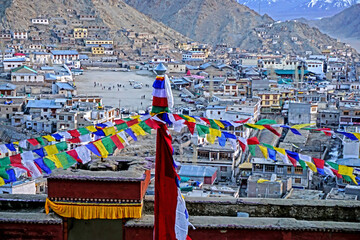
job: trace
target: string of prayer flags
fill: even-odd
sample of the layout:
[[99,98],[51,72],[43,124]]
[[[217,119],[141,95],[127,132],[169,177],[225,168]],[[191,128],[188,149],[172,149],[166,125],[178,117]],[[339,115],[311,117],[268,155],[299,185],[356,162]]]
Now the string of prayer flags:
[[58,142],[60,143],[56,143],[55,145],[59,152],[62,151],[67,150],[68,147],[66,142]]
[[77,162],[82,163],[83,163],[81,159],[79,158],[78,154],[75,149],[73,149],[66,152],[66,153],[75,159]]
[[276,135],[280,137],[281,135],[277,130],[272,127],[273,126],[267,125],[266,124],[262,126],[264,127]]
[[132,138],[133,138],[134,141],[137,141],[137,138],[134,133],[130,128],[126,129],[125,132]]
[[57,159],[61,162],[62,168],[66,170],[66,169],[70,167],[76,163],[75,159],[70,156],[70,155],[65,152],[61,152],[61,153],[56,154]]
[[133,125],[129,128],[138,136],[145,136],[146,134],[146,133],[137,123],[136,125]]
[[244,126],[249,128],[261,130],[265,129],[265,127],[261,125],[252,124],[248,123],[247,122]]
[[285,149],[281,148],[273,147],[274,149],[277,153],[284,163],[289,164],[290,162],[286,153]]
[[312,123],[308,123],[310,124],[300,124],[291,126],[291,128],[296,129],[301,129],[306,127],[316,125]]
[[298,153],[287,150],[285,150],[285,151],[288,156],[288,158],[295,168],[297,165],[297,161],[299,160],[299,156]]
[[267,125],[276,124],[276,121],[275,120],[267,119],[262,119],[258,121],[254,124],[257,125]]
[[[43,158],[42,159],[44,163],[50,170],[50,171],[56,169],[57,167],[54,162],[55,161],[52,161],[49,157],[48,155],[47,157]],[[43,169],[42,166],[41,168]]]
[[114,135],[116,131],[114,127],[106,127],[108,128],[104,128],[103,131],[105,134],[105,136]]
[[62,168],[62,164],[61,163],[55,154],[53,155],[48,155],[46,158],[50,160],[54,163],[56,168]]
[[124,146],[121,141],[119,136],[118,135],[114,135],[110,137],[111,139],[118,149],[123,149],[124,147]]
[[247,118],[247,119],[236,121],[233,122],[243,124],[249,121],[250,119],[251,118]]
[[153,84],[153,95],[152,108],[151,113],[154,114],[165,112],[169,112],[167,95],[165,87],[165,77],[163,76],[157,76]]
[[152,128],[145,123],[147,122],[142,121],[138,124],[146,133],[151,134],[151,132]]

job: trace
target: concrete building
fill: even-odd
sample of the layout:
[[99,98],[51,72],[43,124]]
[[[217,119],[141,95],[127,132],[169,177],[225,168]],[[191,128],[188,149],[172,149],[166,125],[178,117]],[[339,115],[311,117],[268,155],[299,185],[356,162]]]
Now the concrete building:
[[275,162],[263,159],[264,158],[252,158],[251,162],[253,166],[252,171],[252,175],[261,177],[266,178],[271,178],[272,174],[276,174],[276,176],[285,179],[292,177],[292,187],[297,188],[308,188],[311,180],[312,180],[312,174],[311,170],[307,168],[304,170],[299,164],[295,167],[291,164],[286,164],[280,160],[280,161]]
[[307,65],[307,70],[316,74],[320,74],[318,75],[324,74],[324,62],[320,60],[307,59],[305,61]]
[[179,177],[185,177],[190,178],[190,180],[202,182],[205,184],[212,184],[216,181],[218,168],[206,166],[186,165],[182,165],[178,173]]
[[35,18],[31,20],[32,24],[37,25],[49,25],[49,19],[43,18]]
[[27,61],[28,60],[24,57],[21,57],[17,58],[8,58],[4,59],[3,64],[4,70],[5,72],[9,72],[13,69],[20,67],[24,65],[26,65]]
[[35,70],[27,66],[21,66],[11,70],[11,80],[12,82],[21,83],[25,83],[29,84],[34,83],[43,83],[44,81],[44,75],[40,74]]
[[266,198],[280,198],[284,196],[287,192],[289,192],[292,187],[292,178],[290,177],[285,179],[277,178],[276,174],[274,174],[269,178],[265,178],[257,175],[253,175],[248,178],[247,183],[247,197]]
[[4,96],[0,97],[0,118],[11,119],[11,117],[15,115],[17,112],[21,112],[23,109],[24,104],[26,99],[24,96]]
[[30,181],[28,180],[20,180],[22,181],[11,182],[13,183],[8,183],[4,185],[0,186],[0,194],[36,194],[35,180]]
[[320,109],[318,112],[316,124],[319,128],[326,127],[330,127],[334,128],[334,129],[338,127],[340,122],[340,111],[336,109]]
[[7,96],[16,96],[16,85],[9,83],[0,83],[0,95]]
[[82,39],[87,38],[88,34],[88,30],[85,28],[74,28],[73,33],[73,37],[76,39]]
[[303,124],[310,123],[311,121],[311,111],[310,113],[311,108],[311,104],[305,103],[300,103],[290,102],[289,104],[288,121],[290,125]]

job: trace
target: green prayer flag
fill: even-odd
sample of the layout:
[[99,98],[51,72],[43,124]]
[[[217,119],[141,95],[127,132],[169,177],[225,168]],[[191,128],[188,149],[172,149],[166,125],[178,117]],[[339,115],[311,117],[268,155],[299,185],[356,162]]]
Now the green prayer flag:
[[3,157],[5,158],[1,158],[0,161],[0,167],[5,167],[10,165],[11,163],[10,158],[8,157]]
[[63,153],[56,154],[56,156],[59,160],[63,167],[63,169],[66,169],[70,167],[77,162],[70,156],[70,155],[65,152],[61,152]]
[[64,141],[62,142],[60,142],[56,144],[55,145],[59,152],[62,151],[67,150],[68,147],[66,142]]
[[261,143],[262,145],[266,147],[274,150],[274,147],[271,145],[265,143]]
[[151,132],[152,128],[147,125],[144,121],[141,121],[138,125],[146,132],[150,134],[151,134]]
[[116,147],[116,146],[113,141],[110,137],[110,136],[108,137],[104,137],[106,138],[101,139],[101,141],[103,144],[105,148],[108,152],[109,154],[113,154],[114,150]]
[[2,179],[7,179],[8,180],[9,179],[9,175],[7,174],[6,169],[5,167],[1,167],[0,170],[0,177],[4,178]]
[[351,180],[350,176],[344,175],[342,175],[343,179],[348,182],[352,182],[352,178]]
[[152,110],[151,111],[152,113],[156,113],[169,112],[169,108],[167,107],[152,106]]
[[263,119],[259,120],[259,121],[254,124],[256,125],[266,125],[277,124],[275,120],[267,119]]
[[214,120],[210,119],[208,119],[210,123],[211,128],[218,129],[219,131],[219,126],[216,124]]
[[251,155],[255,156],[256,154],[256,146],[258,145],[248,145],[249,151],[251,154]]
[[307,166],[305,162],[304,161],[299,159],[299,161],[298,161],[302,168],[305,170]]
[[80,135],[84,135],[89,133],[89,131],[84,127],[79,129],[78,128],[78,133],[79,131]]
[[116,125],[117,130],[119,131],[124,130],[128,128],[128,125],[125,123],[120,124]]
[[205,126],[206,125],[196,124],[196,128],[199,136],[201,137],[205,137],[207,133],[208,135],[210,132],[209,127]]
[[45,143],[42,137],[37,137],[36,139],[41,145],[45,145]]
[[46,166],[50,169],[52,169],[50,170],[56,169],[55,163],[49,159],[45,157],[44,159],[43,157],[43,160]]
[[339,165],[335,163],[328,161],[325,162],[329,165],[331,165],[329,166],[336,170],[339,170],[339,166],[338,168]]

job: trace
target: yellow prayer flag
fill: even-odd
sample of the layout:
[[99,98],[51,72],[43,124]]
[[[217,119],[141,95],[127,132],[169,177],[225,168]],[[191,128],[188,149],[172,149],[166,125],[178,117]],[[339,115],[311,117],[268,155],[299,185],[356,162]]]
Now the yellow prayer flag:
[[211,128],[209,128],[209,132],[211,132],[209,134],[216,137],[221,137],[221,131],[217,129]]
[[105,147],[101,141],[95,141],[93,144],[96,146],[99,151],[101,155],[101,157],[106,158],[108,157],[108,152]]
[[190,122],[196,123],[196,119],[187,115],[183,115],[189,123]]
[[1,176],[0,178],[0,186],[5,185],[5,182],[3,178]]
[[265,159],[268,159],[268,152],[267,148],[261,145],[258,145],[258,146],[260,149]]
[[265,127],[261,125],[257,125],[248,123],[246,125],[252,128],[255,128],[261,130],[265,129]]
[[106,136],[113,135],[116,133],[115,128],[113,127],[109,127],[102,129],[104,132]]
[[300,124],[292,126],[291,127],[291,128],[298,129],[299,129],[310,126],[315,125],[314,123],[311,123],[307,124]]
[[56,155],[50,155],[45,157],[47,158],[53,162],[54,162],[56,167],[58,168],[62,168],[63,167],[61,163],[57,157]]
[[225,126],[220,122],[222,121],[216,120],[213,121],[221,128],[225,128]]
[[316,173],[317,171],[317,169],[314,163],[305,161],[305,162],[310,169],[314,172]]
[[12,143],[18,145],[19,145],[19,142],[17,141],[15,142]]
[[214,144],[216,139],[216,136],[209,134],[207,134],[206,137],[207,141],[212,144]]
[[55,145],[47,145],[49,146],[45,146],[44,148],[48,155],[53,155],[58,153],[59,152]]
[[97,129],[93,126],[86,126],[88,127],[84,127],[91,132],[97,132]]
[[338,165],[339,168],[338,173],[342,175],[351,176],[349,177],[353,176],[353,170],[355,170],[351,167],[350,167],[343,165]]
[[131,116],[132,119],[139,119],[140,117],[140,115],[134,115],[136,116]]
[[49,135],[45,135],[47,136],[43,136],[43,138],[50,142],[56,141],[57,140],[53,137]]
[[134,124],[136,125],[133,125],[130,127],[133,131],[135,134],[139,136],[139,135],[144,136],[146,135],[146,133],[138,124]]
[[275,150],[281,154],[286,155],[286,153],[285,149],[281,148],[274,147],[274,151]]

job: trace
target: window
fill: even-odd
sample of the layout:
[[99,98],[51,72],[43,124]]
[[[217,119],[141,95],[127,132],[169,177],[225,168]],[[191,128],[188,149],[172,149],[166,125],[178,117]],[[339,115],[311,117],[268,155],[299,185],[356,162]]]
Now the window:
[[265,99],[270,99],[270,96],[269,95],[265,95]]
[[277,173],[283,173],[284,168],[282,167],[284,166],[278,166],[277,169]]
[[265,101],[265,105],[269,105],[270,104],[269,101]]
[[263,165],[259,164],[256,164],[254,168],[255,171],[262,171],[263,169]]
[[275,170],[275,166],[273,165],[265,165],[265,172],[274,172]]
[[296,168],[295,166],[295,170],[294,173],[297,174],[303,174],[303,168],[301,166],[297,166]]
[[349,115],[349,112],[348,111],[344,111],[344,115]]
[[59,120],[64,120],[64,116],[59,116]]
[[287,173],[290,174],[292,173],[292,167],[291,166],[287,166]]
[[301,184],[302,180],[301,182],[301,178],[295,178],[294,181],[294,183],[299,184]]
[[19,109],[16,108],[12,108],[12,111],[15,112]]
[[221,166],[220,169],[221,172],[227,172],[227,167],[225,166]]
[[72,120],[72,116],[68,116],[68,120],[71,121]]

